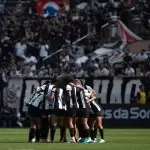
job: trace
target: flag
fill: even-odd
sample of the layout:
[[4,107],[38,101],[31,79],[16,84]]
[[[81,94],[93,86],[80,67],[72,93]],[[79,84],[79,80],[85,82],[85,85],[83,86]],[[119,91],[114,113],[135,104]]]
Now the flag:
[[117,23],[120,35],[121,40],[125,42],[129,41],[133,41],[142,40],[141,38],[134,33],[129,29],[127,27],[122,21],[118,21]]
[[37,0],[35,6],[36,4],[36,9],[39,16],[40,14],[40,16],[44,14],[44,15],[51,16],[57,16],[57,15],[60,10],[61,12],[64,7],[64,4],[65,6],[68,2],[68,0]]

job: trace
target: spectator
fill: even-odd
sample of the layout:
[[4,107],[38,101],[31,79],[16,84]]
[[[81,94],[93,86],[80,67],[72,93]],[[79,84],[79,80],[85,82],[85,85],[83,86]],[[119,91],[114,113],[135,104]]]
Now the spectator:
[[46,44],[43,40],[39,46],[39,50],[41,50],[39,52],[40,62],[42,62],[44,58],[48,56],[49,48],[48,44]]
[[128,65],[126,69],[125,70],[125,75],[128,76],[134,76],[135,75],[135,71],[133,67],[132,69],[132,66]]
[[146,94],[145,89],[143,85],[140,85],[139,88],[139,92],[137,93],[136,100],[138,104],[146,104],[146,96],[147,98]]
[[22,40],[16,43],[15,48],[15,53],[17,57],[21,58],[25,58],[25,55],[27,51],[27,44],[25,43],[25,39],[23,38]]
[[31,55],[30,51],[29,53],[27,53],[25,60],[24,64],[25,62],[25,64],[30,66],[31,70],[32,71],[36,71],[36,68],[37,60],[35,56],[31,56]]
[[125,53],[123,60],[125,63],[126,64],[128,64],[132,62],[132,57],[128,54],[130,53]]
[[144,53],[145,51],[146,50],[142,50],[140,54],[136,57],[137,61],[141,61],[139,62],[143,61],[146,61],[148,59],[148,55]]

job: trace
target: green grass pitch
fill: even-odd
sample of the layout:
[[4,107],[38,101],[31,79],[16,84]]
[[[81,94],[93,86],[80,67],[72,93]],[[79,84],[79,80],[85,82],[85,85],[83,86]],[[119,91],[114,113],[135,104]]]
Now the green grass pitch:
[[[95,144],[60,144],[58,143],[59,139],[59,129],[56,135],[55,143],[52,144],[48,143],[47,144],[41,143],[27,143],[28,133],[28,129],[0,129],[0,150],[97,150],[146,150],[150,150],[150,129],[105,129],[105,137],[106,143],[102,144],[97,143]],[[68,135],[68,139],[69,141],[69,137]]]

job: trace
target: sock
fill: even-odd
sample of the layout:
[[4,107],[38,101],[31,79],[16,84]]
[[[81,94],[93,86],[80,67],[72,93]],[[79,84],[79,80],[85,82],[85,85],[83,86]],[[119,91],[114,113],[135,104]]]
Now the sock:
[[97,138],[97,128],[95,128],[94,131],[94,138]]
[[91,137],[90,136],[90,130],[89,129],[85,129],[85,138]]
[[56,130],[55,126],[52,126],[51,128],[50,139],[51,137],[51,142],[55,141],[54,140],[54,138]]
[[104,139],[104,134],[103,129],[99,129],[101,139]]
[[44,139],[47,140],[49,129],[48,119],[46,118],[42,120],[41,136],[43,140]]
[[91,129],[90,132],[90,136],[93,141],[94,139],[94,130]]
[[36,129],[32,128],[30,128],[29,133],[29,143],[35,136]]
[[78,124],[79,137],[83,138],[84,137],[83,133],[83,129],[82,124]]
[[70,133],[70,137],[74,137],[75,136],[74,129],[75,128],[71,128],[69,129]]
[[40,129],[36,129],[36,142],[39,142],[40,140],[41,134],[41,130]]
[[66,142],[67,141],[66,134],[66,126],[65,128],[64,126],[60,128],[60,142]]

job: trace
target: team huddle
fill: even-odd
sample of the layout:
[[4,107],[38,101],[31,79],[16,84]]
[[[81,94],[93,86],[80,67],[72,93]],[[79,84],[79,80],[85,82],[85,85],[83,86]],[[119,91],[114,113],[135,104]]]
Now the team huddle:
[[[53,143],[55,139],[55,135],[56,129],[59,123],[60,131],[60,142],[62,143],[67,142],[66,130],[68,127],[71,139],[69,143],[93,143],[97,142],[97,130],[99,130],[100,135],[100,139],[99,143],[105,143],[102,123],[101,108],[97,101],[95,91],[89,86],[83,84],[81,80],[75,78],[70,75],[64,75],[54,81],[46,81],[41,87],[37,87],[35,91],[31,97],[28,104],[28,113],[30,120],[31,127],[29,133],[29,142],[40,142],[41,139],[43,143],[44,142],[49,142]],[[49,130],[50,128],[50,140],[48,140]]]

